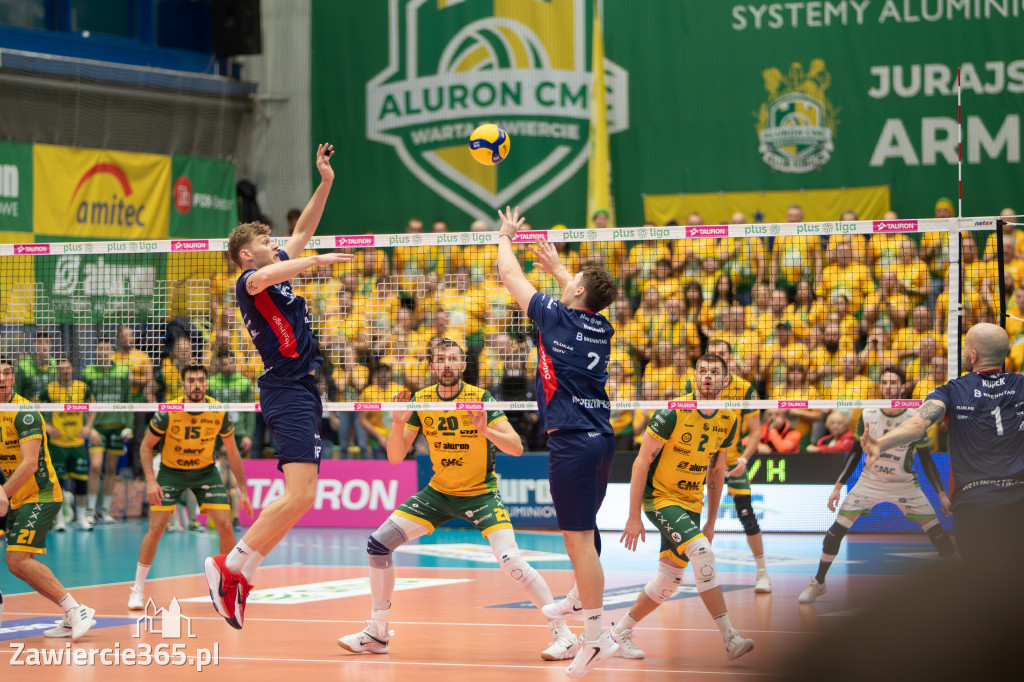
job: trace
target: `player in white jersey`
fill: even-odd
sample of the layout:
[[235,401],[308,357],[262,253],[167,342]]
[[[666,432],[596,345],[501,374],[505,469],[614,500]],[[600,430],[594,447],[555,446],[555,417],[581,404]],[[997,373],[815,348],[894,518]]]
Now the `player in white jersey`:
[[[928,436],[920,440],[884,450],[873,462],[866,464],[857,482],[848,493],[839,509],[838,517],[825,536],[818,572],[799,596],[799,603],[811,603],[826,592],[825,577],[837,554],[843,538],[858,518],[882,502],[891,502],[901,510],[908,520],[918,522],[942,557],[947,558],[957,554],[953,542],[941,527],[934,509],[919,486],[913,468],[913,451],[915,447],[927,478],[938,494],[944,513],[949,514],[950,504],[934,461],[931,457]],[[862,450],[861,440],[867,432],[875,440],[909,420],[914,414],[910,409],[880,409],[870,408],[863,411],[855,431],[856,440],[828,502],[829,509],[835,511],[843,485],[847,482],[861,458]],[[901,397],[906,384],[905,374],[897,367],[888,367],[882,370],[878,386],[882,398],[892,400]]]

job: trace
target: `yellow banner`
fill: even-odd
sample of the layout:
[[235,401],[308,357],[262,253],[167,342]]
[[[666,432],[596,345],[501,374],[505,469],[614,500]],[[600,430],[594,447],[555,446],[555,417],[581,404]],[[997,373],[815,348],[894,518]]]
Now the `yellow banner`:
[[727,224],[734,213],[741,212],[749,223],[786,223],[787,209],[795,204],[803,208],[805,221],[825,221],[838,220],[844,211],[853,210],[862,220],[881,219],[890,208],[890,190],[888,186],[863,187],[823,190],[756,192],[733,192],[698,194],[644,195],[645,220],[661,226],[673,223],[686,225],[688,215],[695,212],[700,213],[705,224]]
[[588,199],[586,224],[588,228],[594,227],[594,216],[596,211],[601,210],[608,212],[608,228],[616,225],[610,185],[610,158],[606,92],[604,73],[604,54],[601,24],[595,2],[595,13],[593,30],[592,65],[592,76],[593,80],[591,104],[590,143],[591,154],[588,164]]
[[169,234],[171,157],[158,155],[72,148],[37,144],[34,148],[34,228],[36,234],[56,237],[97,238],[122,240],[167,239]]

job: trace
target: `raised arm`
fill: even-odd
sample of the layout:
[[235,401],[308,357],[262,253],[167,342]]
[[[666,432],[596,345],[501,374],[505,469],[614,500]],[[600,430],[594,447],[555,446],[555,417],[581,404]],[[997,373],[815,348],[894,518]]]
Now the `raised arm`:
[[294,232],[284,247],[290,258],[295,259],[303,252],[309,240],[314,234],[322,215],[324,207],[334,179],[334,173],[329,160],[334,150],[332,145],[326,143],[318,145],[316,161],[316,166],[321,176],[321,182],[299,217]]
[[865,431],[862,438],[864,450],[867,454],[867,465],[872,464],[878,457],[882,451],[901,445],[921,441],[930,427],[944,417],[946,410],[945,404],[937,400],[928,400],[920,407],[910,419],[877,439]]
[[522,440],[507,419],[501,419],[489,427],[487,423],[487,412],[483,410],[470,411],[470,416],[474,425],[481,434],[498,448],[501,452],[515,456],[520,456],[524,450]]
[[525,313],[536,290],[526,277],[512,248],[512,242],[518,230],[524,222],[526,218],[520,218],[518,206],[513,213],[507,206],[505,213],[499,212],[502,223],[499,233],[499,240],[497,262],[499,276],[503,284]]
[[253,272],[245,281],[246,290],[251,296],[255,296],[272,285],[289,280],[301,272],[320,265],[351,261],[355,258],[353,254],[339,253],[332,253],[300,258],[291,258],[266,265]]

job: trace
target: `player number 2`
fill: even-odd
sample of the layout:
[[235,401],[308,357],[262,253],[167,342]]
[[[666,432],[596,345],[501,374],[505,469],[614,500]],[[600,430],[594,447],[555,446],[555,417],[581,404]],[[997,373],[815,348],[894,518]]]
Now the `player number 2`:
[[599,363],[600,357],[597,353],[593,352],[588,352],[587,357],[593,358],[592,362],[587,366],[587,370],[592,369]]
[[996,429],[997,435],[1002,436],[1003,434],[1003,429],[1001,421],[1001,415],[1000,408],[998,405],[994,410],[989,413],[994,416],[995,420]]

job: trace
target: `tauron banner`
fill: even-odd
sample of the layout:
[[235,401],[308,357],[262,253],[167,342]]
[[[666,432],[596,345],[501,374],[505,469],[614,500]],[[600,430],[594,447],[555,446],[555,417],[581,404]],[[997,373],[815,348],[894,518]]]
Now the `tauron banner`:
[[[1020,112],[1024,107],[1024,61],[1016,46],[1024,24],[1024,5],[1019,0],[951,1],[840,0],[784,3],[605,0],[603,18],[613,187],[619,225],[638,225],[643,219],[643,194],[818,190],[888,185],[894,210],[904,217],[931,217],[937,197],[957,195],[957,69],[961,68],[964,215],[989,215],[1015,203],[1022,185]],[[494,206],[519,203],[534,227],[585,225],[586,159],[591,11],[590,0],[394,0],[372,3],[317,2],[313,6],[312,141],[332,140],[346,162],[327,208],[326,229],[346,233],[399,231],[410,217],[446,219],[455,230],[478,217],[495,218]],[[509,158],[497,167],[476,166],[465,149],[469,131],[481,122],[498,122],[510,130]]]
[[177,238],[217,238],[227,236],[237,223],[238,213],[235,184],[235,168],[232,162],[206,159],[188,156],[174,155],[172,159],[172,174],[170,220],[170,236]]

